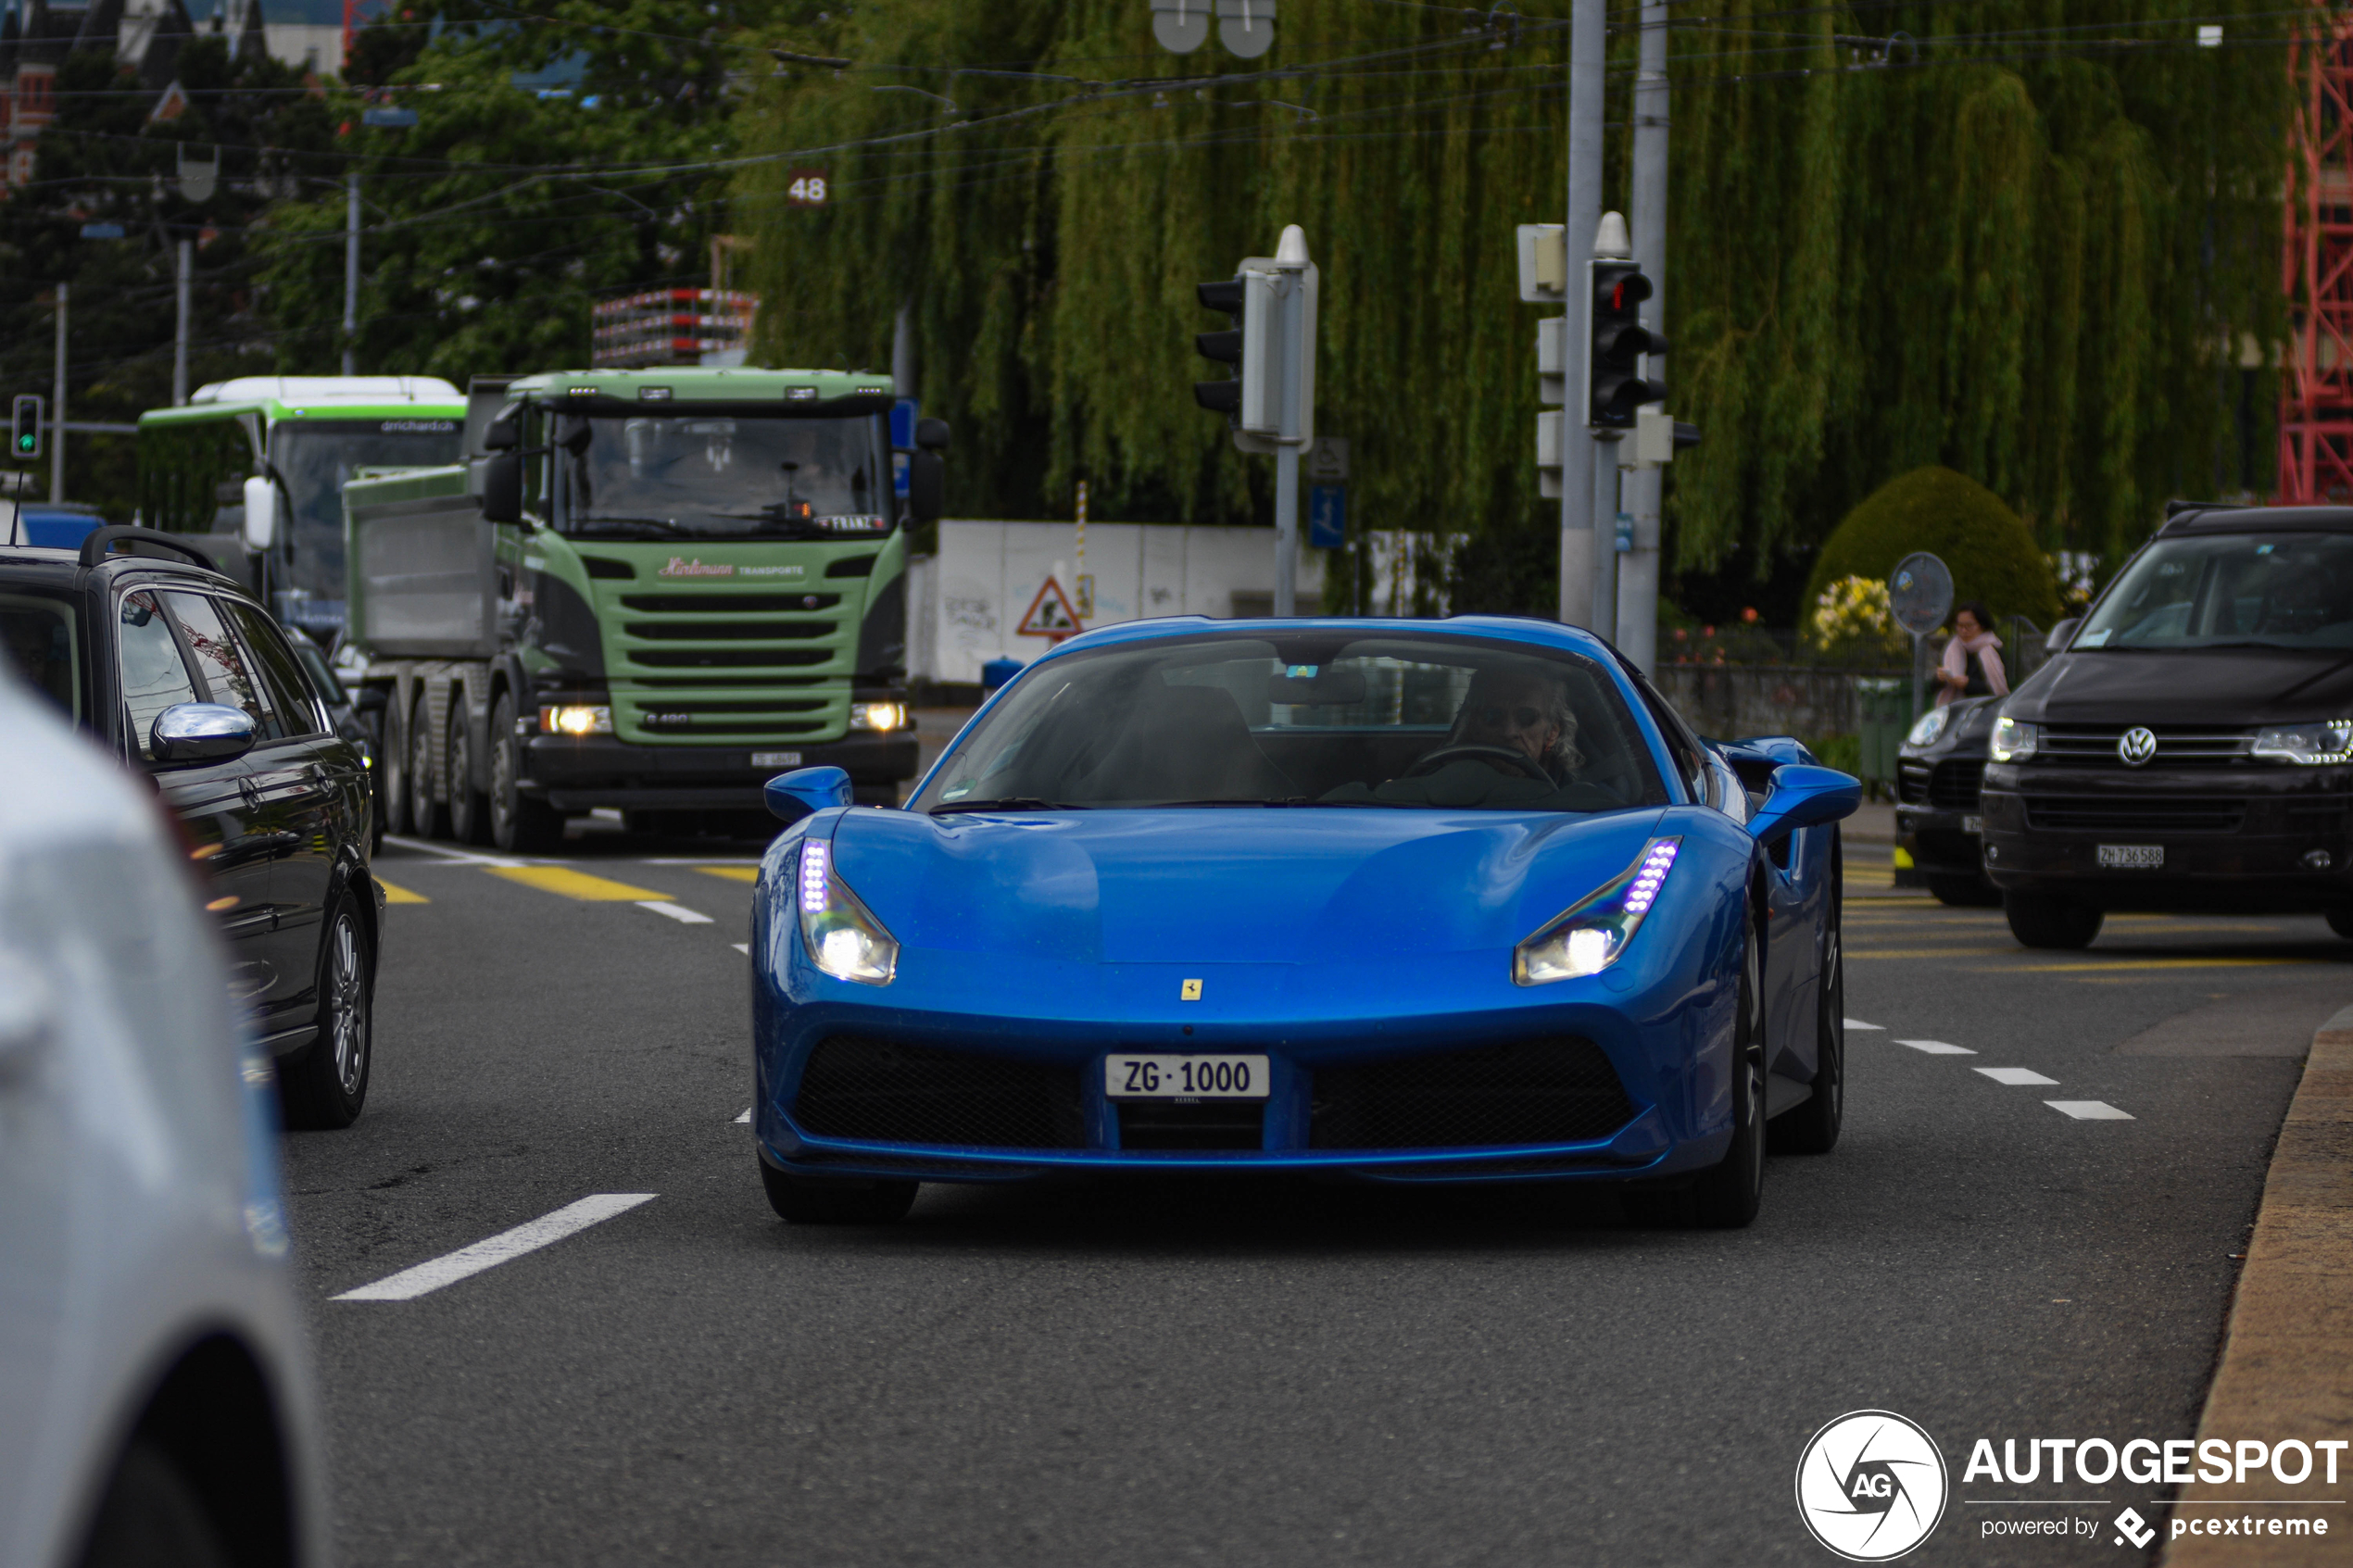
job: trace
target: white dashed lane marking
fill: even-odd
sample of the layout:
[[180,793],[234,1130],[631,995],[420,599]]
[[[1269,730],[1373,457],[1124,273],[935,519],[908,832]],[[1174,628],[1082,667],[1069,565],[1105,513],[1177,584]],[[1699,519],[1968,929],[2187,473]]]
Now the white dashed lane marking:
[[2056,1086],[2058,1081],[2029,1069],[2019,1067],[1980,1067],[1973,1070],[2001,1084],[2010,1085],[2044,1085]]
[[337,1301],[393,1301],[412,1299],[564,1238],[652,1199],[656,1194],[595,1194],[510,1230],[333,1298]]
[[666,900],[636,900],[637,906],[683,923],[693,924],[712,923],[711,917]]
[[2131,1114],[2102,1101],[2095,1100],[2045,1100],[2045,1104],[2070,1117],[2078,1120],[2134,1120]]
[[1934,1055],[1963,1055],[1977,1054],[1974,1050],[1942,1041],[1919,1039],[1897,1039],[1894,1043],[1926,1054]]
[[1843,1020],[1845,1029],[1876,1032],[1884,1032],[1884,1027],[1850,1018]]
[[749,1107],[734,1120],[736,1124],[748,1124],[751,1122],[752,1110]]
[[736,952],[749,956],[750,951],[747,943],[729,944]]

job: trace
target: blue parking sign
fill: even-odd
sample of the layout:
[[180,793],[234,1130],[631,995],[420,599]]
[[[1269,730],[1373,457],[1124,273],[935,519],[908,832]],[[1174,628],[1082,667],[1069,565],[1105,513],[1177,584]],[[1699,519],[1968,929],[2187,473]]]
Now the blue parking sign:
[[1346,543],[1346,488],[1339,485],[1315,485],[1309,488],[1309,544],[1317,548],[1342,548]]

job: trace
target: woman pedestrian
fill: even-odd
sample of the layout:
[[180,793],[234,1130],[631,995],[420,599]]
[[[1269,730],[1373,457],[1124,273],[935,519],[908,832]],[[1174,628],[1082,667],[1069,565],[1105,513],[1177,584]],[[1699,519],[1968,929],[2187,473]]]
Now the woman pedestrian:
[[2007,696],[2010,689],[1999,651],[2001,641],[1991,630],[1992,617],[1982,602],[1971,600],[1957,605],[1953,615],[1953,634],[1944,646],[1937,678],[1940,687],[1935,703],[1941,708],[1962,696]]

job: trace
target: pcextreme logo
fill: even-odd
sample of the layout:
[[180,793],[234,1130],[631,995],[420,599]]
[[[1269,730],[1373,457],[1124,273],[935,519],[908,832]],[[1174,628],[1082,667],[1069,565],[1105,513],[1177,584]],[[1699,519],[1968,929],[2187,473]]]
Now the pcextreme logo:
[[1887,1411],[1865,1410],[1847,1413],[1822,1426],[1806,1445],[1797,1467],[1795,1489],[1801,1517],[1817,1540],[1834,1554],[1852,1562],[1881,1562],[1903,1556],[1929,1537],[1942,1517],[1948,1499],[1949,1477],[1940,1449],[1925,1430],[1906,1418]]

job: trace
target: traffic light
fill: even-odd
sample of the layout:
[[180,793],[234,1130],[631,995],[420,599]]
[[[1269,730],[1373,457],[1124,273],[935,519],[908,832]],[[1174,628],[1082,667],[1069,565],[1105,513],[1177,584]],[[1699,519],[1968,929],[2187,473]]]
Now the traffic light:
[[1652,283],[1634,262],[1597,258],[1590,264],[1592,288],[1585,381],[1587,425],[1599,431],[1633,429],[1638,408],[1664,398],[1663,389],[1639,376],[1642,356],[1665,351],[1665,343],[1640,324],[1640,306],[1652,295]]
[[1207,358],[1233,367],[1227,379],[1193,383],[1196,401],[1204,409],[1227,416],[1229,424],[1238,422],[1241,403],[1244,344],[1245,284],[1241,279],[1199,284],[1196,292],[1202,307],[1228,314],[1234,322],[1230,330],[1196,333],[1197,351]]
[[21,460],[40,458],[42,451],[42,432],[44,400],[40,395],[18,395],[13,397],[10,449],[13,458]]

